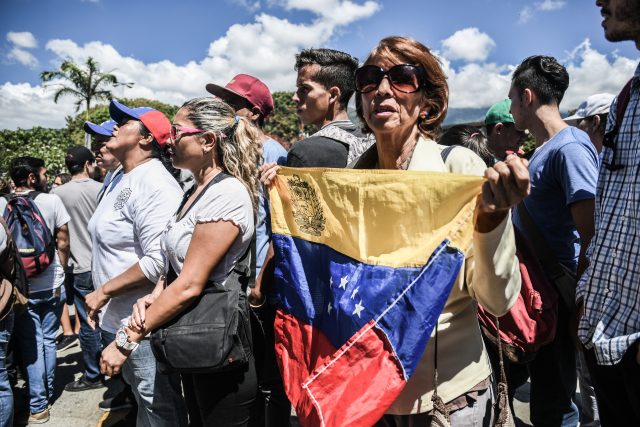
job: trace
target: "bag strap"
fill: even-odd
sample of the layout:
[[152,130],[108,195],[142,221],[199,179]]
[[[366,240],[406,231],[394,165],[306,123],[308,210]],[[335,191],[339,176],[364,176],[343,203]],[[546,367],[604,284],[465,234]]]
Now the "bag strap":
[[451,145],[441,151],[441,158],[445,164],[447,159],[451,153],[457,146],[455,145]]
[[614,127],[609,133],[611,139],[615,138],[621,126],[624,117],[624,113],[628,105],[630,98],[631,87],[633,79],[632,77],[625,85],[619,94],[617,98],[616,113],[616,119]]
[[[553,254],[553,250],[548,243],[533,220],[523,200],[517,207],[518,214],[525,231],[526,236],[532,244],[538,259],[544,270],[549,276],[551,283],[555,279],[563,276],[567,274],[567,270],[559,263]],[[573,301],[574,296],[568,291],[557,286],[553,286],[560,295],[568,307],[572,308],[575,305]]]
[[[186,212],[182,213],[178,219],[182,219],[193,207],[200,199],[210,187],[218,183],[227,178],[232,176],[223,172],[219,172],[214,178],[209,181],[205,187],[200,193],[189,207]],[[180,205],[177,210],[175,214],[177,216],[185,205],[189,198],[193,193],[197,187],[195,183],[184,195]]]
[[438,394],[437,387],[438,389],[438,370],[437,366],[438,356],[438,324],[436,321],[434,341],[434,391],[431,399],[433,406],[432,421],[431,425],[450,425],[450,416],[448,408],[442,399]]

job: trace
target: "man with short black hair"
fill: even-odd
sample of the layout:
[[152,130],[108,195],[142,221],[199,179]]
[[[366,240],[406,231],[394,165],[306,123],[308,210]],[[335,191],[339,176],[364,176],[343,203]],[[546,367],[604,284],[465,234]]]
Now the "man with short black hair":
[[330,49],[306,49],[296,55],[295,69],[297,73],[296,90],[292,100],[296,103],[296,111],[301,122],[305,125],[314,125],[321,129],[309,137],[294,144],[287,157],[287,166],[296,167],[326,167],[343,168],[361,154],[374,142],[370,139],[364,137],[356,125],[350,121],[347,112],[347,105],[355,90],[355,72],[358,67],[357,59],[346,53]]
[[514,224],[531,242],[542,241],[550,248],[552,261],[546,263],[542,254],[538,254],[546,272],[561,268],[569,274],[570,289],[555,287],[561,295],[555,341],[540,349],[529,366],[531,381],[531,419],[534,425],[576,426],[578,422],[578,410],[573,401],[576,385],[576,359],[574,341],[569,331],[571,316],[575,308],[572,294],[575,290],[574,275],[580,276],[587,264],[585,253],[593,233],[594,200],[598,166],[598,158],[595,149],[584,132],[565,123],[560,116],[559,105],[569,84],[569,76],[565,68],[555,58],[537,55],[527,58],[514,70],[509,96],[512,102],[510,109],[517,129],[528,129],[535,139],[536,149],[530,160],[531,192],[514,214]]
[[487,146],[497,161],[504,161],[509,154],[518,154],[526,138],[526,132],[515,127],[514,120],[510,112],[511,100],[506,99],[493,104],[486,113],[484,121],[487,133]]
[[[10,175],[16,186],[15,196],[31,197],[55,242],[57,250],[52,261],[45,270],[29,278],[29,302],[27,311],[15,319],[14,334],[22,355],[22,359],[30,361],[26,365],[27,382],[29,391],[29,406],[30,412],[29,423],[45,423],[50,417],[48,407],[54,396],[54,382],[56,363],[56,334],[60,325],[59,319],[65,299],[64,289],[63,285],[69,257],[69,233],[68,224],[70,217],[58,195],[43,193],[47,186],[46,168],[43,159],[26,156],[13,159],[10,164]],[[3,196],[0,200],[0,211],[4,211],[8,201]]]
[[[640,64],[631,79],[610,107],[596,195],[596,230],[591,249],[590,266],[578,285],[576,300],[583,314],[579,322],[578,336],[586,350],[585,356],[594,382],[602,426],[640,425],[640,324],[640,253],[637,248],[640,235],[638,208],[640,197],[640,176],[638,172],[638,128],[640,124]],[[613,42],[632,40],[640,50],[640,3],[636,0],[597,0],[596,5],[601,9],[602,25],[606,39]]]
[[85,371],[81,377],[65,386],[66,391],[82,391],[102,387],[102,376],[100,372],[99,361],[101,350],[100,332],[90,327],[87,322],[87,316],[83,297],[94,290],[91,275],[91,240],[87,226],[97,204],[97,195],[101,188],[101,184],[93,179],[97,170],[93,153],[83,146],[75,146],[68,149],[65,159],[66,166],[72,176],[71,181],[52,190],[52,194],[58,195],[62,200],[71,218],[69,222],[69,234],[71,242],[71,248],[68,271],[66,272],[67,298],[75,301],[76,313],[81,323],[79,338],[84,363]]

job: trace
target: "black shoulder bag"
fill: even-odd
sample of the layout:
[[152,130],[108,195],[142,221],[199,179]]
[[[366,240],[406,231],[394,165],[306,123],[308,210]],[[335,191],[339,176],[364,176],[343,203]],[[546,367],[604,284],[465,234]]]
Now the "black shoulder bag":
[[[156,358],[158,369],[161,373],[219,373],[246,366],[251,352],[251,337],[246,290],[251,278],[251,246],[255,244],[254,240],[227,278],[224,285],[209,281],[201,294],[189,307],[162,326],[152,331],[150,341],[152,350]],[[230,176],[221,172],[211,181],[189,208],[193,207],[208,188]],[[169,263],[169,269],[164,286],[169,286],[178,276]],[[177,213],[179,213],[194,189],[186,193]]]

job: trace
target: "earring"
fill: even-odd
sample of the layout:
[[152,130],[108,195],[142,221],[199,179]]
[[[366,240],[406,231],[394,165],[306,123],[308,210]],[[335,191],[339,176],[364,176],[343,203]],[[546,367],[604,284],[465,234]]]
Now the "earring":
[[425,120],[427,117],[427,112],[424,111],[420,113],[419,116],[421,120]]

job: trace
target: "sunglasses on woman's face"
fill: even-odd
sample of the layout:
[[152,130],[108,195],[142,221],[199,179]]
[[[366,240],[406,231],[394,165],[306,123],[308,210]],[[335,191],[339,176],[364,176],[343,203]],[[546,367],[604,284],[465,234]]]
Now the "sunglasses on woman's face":
[[407,64],[402,64],[391,67],[388,71],[382,68],[374,65],[366,65],[356,70],[355,77],[356,92],[365,93],[376,90],[386,75],[392,88],[404,93],[415,93],[424,85],[425,79],[425,74],[423,68],[418,66]]
[[169,136],[172,141],[175,141],[181,137],[206,132],[206,131],[199,129],[195,128],[185,127],[178,125],[172,124],[170,128],[170,132]]

